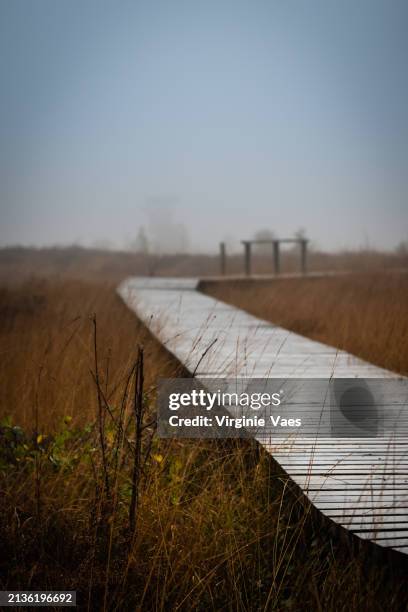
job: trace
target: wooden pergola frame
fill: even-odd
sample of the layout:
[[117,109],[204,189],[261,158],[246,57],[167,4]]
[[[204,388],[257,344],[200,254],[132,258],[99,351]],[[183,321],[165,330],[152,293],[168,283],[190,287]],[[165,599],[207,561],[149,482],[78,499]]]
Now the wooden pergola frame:
[[271,244],[273,250],[274,272],[276,275],[280,274],[280,243],[297,243],[300,247],[300,265],[302,274],[307,274],[307,246],[308,240],[303,238],[286,238],[284,239],[256,240],[245,240],[241,241],[244,246],[245,260],[245,274],[250,277],[251,273],[251,268],[252,244]]
[[[252,270],[252,245],[257,244],[270,244],[272,248],[275,275],[280,275],[280,243],[292,243],[299,244],[300,248],[300,270],[302,274],[307,274],[307,245],[310,240],[303,238],[284,238],[282,239],[260,239],[242,240],[241,242],[244,246],[245,270],[246,276],[251,276]],[[221,274],[224,275],[226,271],[226,255],[225,242],[220,242],[220,252]]]

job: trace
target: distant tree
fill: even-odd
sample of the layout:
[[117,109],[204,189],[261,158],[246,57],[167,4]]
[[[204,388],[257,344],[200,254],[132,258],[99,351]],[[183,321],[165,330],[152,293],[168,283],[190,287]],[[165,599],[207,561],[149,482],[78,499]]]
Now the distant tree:
[[256,231],[253,237],[254,240],[272,240],[276,237],[274,232],[268,229],[263,229]]
[[173,236],[174,243],[173,248],[176,253],[184,254],[189,251],[190,245],[188,233],[186,228],[183,223],[175,223],[172,228]]
[[[307,233],[305,229],[306,228],[301,227],[296,231],[294,233],[294,237],[299,240],[302,240],[307,239]],[[293,252],[297,252],[299,248],[300,247],[296,244],[292,244],[294,245],[290,248]],[[309,245],[309,251],[310,249],[310,243]]]
[[[254,233],[253,238],[255,240],[263,240],[270,241],[275,239],[276,237],[275,233],[271,230],[267,229],[261,229]],[[272,251],[272,248],[270,244],[259,244],[254,246],[254,250],[257,254],[264,255],[270,255]]]
[[307,237],[307,233],[305,229],[306,228],[301,227],[295,232],[294,236],[298,239],[306,239]]
[[149,254],[149,241],[143,226],[142,225],[139,229],[133,244],[132,246],[132,250],[138,253],[145,254]]
[[176,212],[177,198],[169,196],[156,196],[148,199],[148,207],[146,210],[148,218],[149,252],[157,254],[164,255],[188,253],[189,249],[190,243],[187,229],[183,222],[177,221]]
[[401,255],[404,256],[408,255],[408,240],[406,241],[401,241],[397,246],[395,250],[397,255]]

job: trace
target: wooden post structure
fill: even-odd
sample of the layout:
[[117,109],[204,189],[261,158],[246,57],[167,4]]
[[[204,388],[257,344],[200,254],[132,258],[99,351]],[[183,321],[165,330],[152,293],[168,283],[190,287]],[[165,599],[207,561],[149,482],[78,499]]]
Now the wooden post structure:
[[280,241],[278,240],[274,240],[273,243],[273,247],[274,267],[274,271],[276,275],[280,275],[280,248],[279,250],[280,245]]
[[[259,240],[255,239],[251,240],[243,240],[241,241],[244,246],[245,268],[246,277],[251,275],[251,250],[252,244],[272,244],[273,250],[274,271],[275,275],[279,275],[281,270],[280,259],[280,247],[281,243],[295,243],[299,245],[300,249],[300,266],[301,274],[306,275],[307,273],[307,245],[309,240],[305,238],[285,238],[281,239],[275,239]],[[222,259],[222,248],[223,243],[220,244],[221,252],[221,261]],[[224,250],[224,259],[225,257],[225,248]]]
[[225,275],[226,271],[226,249],[225,244],[224,242],[220,242],[220,271],[221,275]]
[[305,239],[301,239],[300,242],[301,262],[301,271],[303,275],[307,274],[307,242],[309,242]]
[[243,241],[244,246],[245,250],[245,272],[246,276],[250,276],[251,274],[251,242],[249,241]]

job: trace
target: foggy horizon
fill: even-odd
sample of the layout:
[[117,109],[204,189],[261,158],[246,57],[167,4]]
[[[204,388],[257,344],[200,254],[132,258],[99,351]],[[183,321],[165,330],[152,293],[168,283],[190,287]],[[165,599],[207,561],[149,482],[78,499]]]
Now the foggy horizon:
[[391,250],[408,241],[408,35],[408,5],[401,0],[330,3],[321,1],[172,3],[160,2],[55,3],[49,0],[34,3],[0,1],[1,97],[0,105],[0,166],[1,246],[103,246],[119,250],[136,248],[142,226],[151,251],[161,252],[215,253],[221,240],[233,251],[241,252],[240,240],[251,238],[260,230],[270,230],[278,237],[290,237],[302,227],[315,247],[328,252],[364,248]]

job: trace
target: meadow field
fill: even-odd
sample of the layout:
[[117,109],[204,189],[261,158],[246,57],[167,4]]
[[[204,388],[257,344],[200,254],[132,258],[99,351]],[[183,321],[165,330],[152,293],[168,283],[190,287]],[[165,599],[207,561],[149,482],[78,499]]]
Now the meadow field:
[[[184,254],[162,255],[157,253],[124,251],[109,251],[98,249],[87,249],[79,246],[40,248],[25,248],[16,246],[0,249],[0,284],[15,284],[24,279],[51,277],[58,278],[118,283],[129,275],[150,276],[192,276],[201,277],[216,276],[220,274],[220,263],[218,254]],[[405,245],[396,251],[385,253],[367,249],[334,253],[326,253],[309,247],[308,267],[311,272],[340,271],[370,271],[408,269],[408,250]],[[253,254],[253,273],[258,274],[273,274],[272,251],[259,253],[255,250]],[[283,273],[295,273],[299,271],[299,254],[296,248],[281,250],[281,268]],[[242,275],[244,271],[244,258],[242,252],[231,252],[227,250],[227,260],[226,271],[227,275]]]
[[[0,543],[0,588],[5,589],[77,589],[81,610],[337,610],[406,610],[406,564],[358,545],[320,519],[266,453],[250,441],[160,440],[155,435],[155,391],[158,378],[183,374],[180,366],[154,339],[116,295],[117,269],[107,281],[85,279],[84,266],[76,279],[73,272],[20,274],[15,264],[11,280],[6,277],[0,290]],[[381,365],[404,373],[408,371],[407,330],[408,281],[405,273],[382,273],[340,278],[280,281],[265,287],[206,286],[205,291],[308,336],[345,348]]]
[[313,339],[347,351],[381,367],[406,375],[408,374],[408,270],[387,271],[381,270],[354,273],[322,278],[289,278],[268,282],[234,281],[222,283],[208,281],[202,283],[202,290],[214,297],[243,309],[254,315]]

